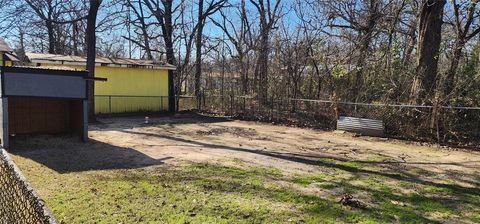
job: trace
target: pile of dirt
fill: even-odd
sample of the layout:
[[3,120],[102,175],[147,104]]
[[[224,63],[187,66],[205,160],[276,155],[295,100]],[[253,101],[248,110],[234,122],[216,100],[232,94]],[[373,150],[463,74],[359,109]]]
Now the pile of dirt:
[[240,137],[250,137],[258,135],[257,131],[254,129],[250,128],[230,127],[219,127],[217,128],[213,128],[209,130],[206,131],[202,130],[196,131],[196,134],[201,136],[214,135],[229,134]]

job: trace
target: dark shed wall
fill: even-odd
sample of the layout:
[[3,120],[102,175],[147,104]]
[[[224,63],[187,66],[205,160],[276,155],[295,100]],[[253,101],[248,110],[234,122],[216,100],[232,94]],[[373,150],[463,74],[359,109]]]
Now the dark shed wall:
[[69,101],[69,118],[70,132],[74,132],[76,134],[83,134],[84,128],[84,120],[83,116],[84,116],[83,100],[73,100]]
[[82,100],[68,100],[51,98],[29,97],[9,97],[9,130],[10,134],[33,134],[38,133],[47,134],[70,133],[82,133]]
[[8,100],[9,99],[1,97],[3,98],[0,98],[0,131],[1,145],[3,146],[8,145]]

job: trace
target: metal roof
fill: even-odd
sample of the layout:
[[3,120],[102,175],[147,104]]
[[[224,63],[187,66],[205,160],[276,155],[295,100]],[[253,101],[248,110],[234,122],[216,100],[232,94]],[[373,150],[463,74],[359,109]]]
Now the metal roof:
[[34,69],[46,70],[61,71],[87,71],[83,69],[77,69],[65,66],[51,66],[47,67],[41,66],[40,67],[36,66],[13,66],[16,68]]
[[[97,66],[124,67],[134,67],[152,69],[161,69],[174,70],[177,68],[175,66],[162,61],[145,60],[133,59],[111,58],[101,57],[97,57],[96,62]],[[86,61],[86,57],[79,56],[63,55],[50,54],[36,53],[26,53],[27,58],[33,63],[53,64],[76,65],[85,65],[87,60]]]
[[13,49],[6,43],[4,39],[0,38],[0,52],[13,52]]
[[337,129],[347,131],[354,132],[369,136],[374,136],[383,137],[384,133],[384,124],[382,120],[377,120],[361,118],[353,117],[348,117],[340,116],[338,120],[337,121]]

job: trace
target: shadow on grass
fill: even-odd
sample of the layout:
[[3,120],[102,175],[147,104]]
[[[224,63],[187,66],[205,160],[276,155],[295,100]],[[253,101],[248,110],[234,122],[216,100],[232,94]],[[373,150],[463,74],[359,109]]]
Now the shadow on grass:
[[[408,169],[389,169],[380,171],[369,169],[363,166],[352,166],[352,162],[341,158],[304,155],[296,153],[286,153],[237,147],[208,143],[192,140],[188,140],[178,137],[153,133],[147,133],[129,130],[123,130],[124,132],[132,134],[167,139],[196,145],[211,149],[226,150],[258,154],[259,155],[315,166],[325,167],[347,172],[354,175],[375,176],[385,178],[389,178],[401,182],[421,185],[441,189],[456,199],[449,200],[448,205],[453,208],[452,212],[458,212],[464,204],[475,206],[480,206],[480,202],[476,202],[476,198],[480,198],[480,189],[477,183],[469,182],[476,187],[470,187],[462,186],[453,182],[438,182],[426,179],[417,173],[410,173]],[[428,206],[429,203],[438,203],[439,198],[423,196],[401,196],[395,195],[390,192],[376,192],[372,189],[360,189],[371,194],[382,196],[389,204],[391,200],[398,200]],[[412,208],[404,208],[400,206],[394,206],[394,208],[390,209],[391,213],[401,217],[416,216],[422,217],[413,211],[405,211]],[[468,163],[439,163],[439,165],[463,165],[467,166]],[[459,177],[455,180],[466,182]],[[423,172],[428,172],[430,171],[419,168]],[[425,221],[432,222],[431,220],[418,220],[421,222]],[[362,165],[362,160],[357,162]],[[452,207],[458,207],[458,211]]]
[[[428,203],[439,203],[440,198],[431,198],[413,195],[397,195],[386,189],[362,188],[364,187],[333,181],[326,181],[328,183],[360,191],[368,192],[381,205],[377,206],[368,205],[364,210],[341,205],[336,197],[324,197],[302,192],[286,186],[274,184],[279,180],[288,181],[287,177],[272,171],[253,169],[246,169],[208,164],[196,164],[185,169],[162,174],[154,177],[135,173],[115,179],[105,178],[106,183],[127,180],[133,183],[152,183],[152,188],[161,191],[184,193],[183,187],[187,186],[188,192],[208,192],[214,198],[208,198],[207,204],[200,208],[199,214],[210,216],[219,216],[217,208],[208,203],[216,204],[221,203],[221,213],[234,220],[247,220],[252,223],[269,220],[281,223],[290,219],[302,223],[337,223],[341,222],[352,223],[364,222],[369,223],[391,223],[396,221],[414,223],[435,223],[437,222],[424,216],[424,212],[429,212]],[[272,205],[285,204],[294,209],[283,211],[287,213],[276,210],[274,206],[258,209],[251,208],[265,203]],[[418,203],[413,207],[391,205],[390,200],[396,200],[408,203]],[[242,201],[246,199],[246,203],[240,207],[231,201]],[[199,191],[191,189],[192,184]],[[245,217],[246,212],[251,214]],[[187,192],[185,200],[189,197]]]
[[94,140],[90,140],[86,143],[81,143],[76,139],[60,138],[49,136],[38,136],[17,142],[9,151],[9,153],[36,161],[60,173],[65,173],[86,171],[95,170],[124,169],[132,169],[161,164],[163,160],[171,159],[171,157],[156,159],[133,149],[115,146],[110,144]]
[[[468,193],[455,192],[459,198],[446,195],[428,194],[423,191],[416,193],[399,193],[392,189],[399,186],[389,185],[385,177],[377,174],[373,175],[355,175],[349,180],[339,180],[321,181],[325,184],[337,186],[348,192],[360,192],[367,193],[374,203],[369,205],[364,209],[357,209],[343,206],[336,200],[304,193],[286,188],[268,187],[264,184],[258,184],[254,181],[248,181],[248,178],[276,180],[280,177],[266,173],[260,173],[236,168],[208,165],[198,165],[200,171],[205,170],[208,171],[189,173],[188,175],[207,191],[217,191],[226,193],[233,192],[243,194],[249,194],[269,200],[292,203],[303,206],[303,212],[313,217],[331,218],[333,222],[339,219],[348,222],[355,222],[372,220],[383,223],[397,221],[411,223],[440,223],[439,221],[429,218],[427,214],[437,212],[453,215],[458,214],[466,209],[465,205],[478,207],[480,202],[475,201],[475,197],[469,197]],[[379,186],[368,182],[364,185],[352,184],[356,180],[362,179],[368,181],[375,177],[379,179]],[[448,188],[437,190],[449,192]]]
[[468,167],[471,163],[472,165],[472,166],[477,164],[480,163],[480,161],[475,161],[455,162],[450,162],[446,163],[442,162],[414,162],[394,161],[369,161],[355,160],[355,162],[363,163],[368,164],[401,164],[420,165],[446,165],[459,166],[463,166]]
[[121,132],[138,135],[142,135],[151,137],[162,138],[186,143],[193,144],[212,149],[219,149],[243,152],[252,153],[275,158],[304,164],[339,169],[351,173],[357,173],[378,175],[402,181],[406,181],[439,187],[448,188],[454,191],[476,195],[480,195],[480,189],[461,186],[456,184],[447,184],[434,182],[417,177],[418,175],[411,174],[407,172],[383,172],[365,169],[364,168],[346,165],[340,163],[336,163],[334,160],[345,162],[349,161],[349,160],[333,157],[313,157],[296,153],[286,153],[262,150],[237,147],[207,143],[193,140],[189,140],[173,136],[154,133],[142,132],[128,130],[124,130]]

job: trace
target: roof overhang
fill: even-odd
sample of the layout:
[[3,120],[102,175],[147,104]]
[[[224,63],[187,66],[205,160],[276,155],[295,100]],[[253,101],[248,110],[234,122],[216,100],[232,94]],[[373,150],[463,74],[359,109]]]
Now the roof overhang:
[[[97,57],[96,60],[96,66],[100,67],[109,67],[132,68],[157,69],[158,70],[176,70],[176,67],[167,63],[162,63],[157,64],[152,61],[148,61],[131,59],[116,59]],[[27,53],[26,55],[31,63],[35,63],[57,65],[65,65],[82,66],[86,66],[86,57],[72,56],[55,55],[47,54]]]
[[[173,67],[167,66],[162,66],[142,65],[123,64],[99,63],[98,62],[94,64],[98,67],[110,67],[131,68],[142,68],[147,69],[168,70],[176,70],[176,68],[172,66]],[[45,64],[58,65],[67,65],[82,66],[86,66],[86,63],[81,62],[61,61],[56,61],[40,59],[32,59],[34,60],[30,60],[30,62],[35,63]]]

